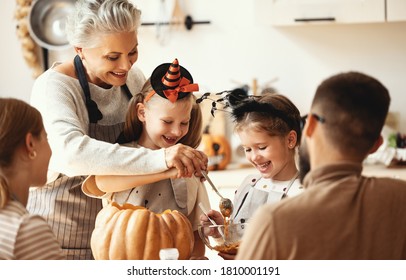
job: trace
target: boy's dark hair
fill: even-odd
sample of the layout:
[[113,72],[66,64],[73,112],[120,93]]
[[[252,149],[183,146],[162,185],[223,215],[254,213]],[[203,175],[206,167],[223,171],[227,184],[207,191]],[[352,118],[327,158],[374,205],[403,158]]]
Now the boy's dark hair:
[[342,153],[354,153],[360,155],[367,155],[380,135],[382,129],[387,115],[390,103],[390,96],[388,91],[384,85],[374,78],[358,72],[348,72],[335,75],[323,81],[317,89],[312,104],[312,112],[318,114],[325,119],[325,129],[327,133],[328,140],[336,146]]

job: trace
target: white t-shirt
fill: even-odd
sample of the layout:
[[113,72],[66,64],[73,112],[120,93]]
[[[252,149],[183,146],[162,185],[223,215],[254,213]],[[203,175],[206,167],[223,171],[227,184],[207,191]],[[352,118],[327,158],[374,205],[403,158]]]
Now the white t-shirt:
[[[135,149],[94,139],[88,136],[89,132],[89,120],[83,91],[78,80],[53,69],[58,63],[55,64],[35,80],[30,103],[41,112],[51,148],[53,153],[49,165],[48,182],[53,182],[60,173],[70,177],[74,176],[91,174],[98,175],[103,174],[120,175],[143,174],[160,172],[167,169],[165,159],[164,150],[151,150],[143,148]],[[91,97],[97,104],[104,117],[97,124],[106,126],[124,122],[128,104],[128,98],[119,86],[114,86],[108,89],[102,88],[89,82]],[[141,90],[146,78],[137,67],[133,66],[129,72],[126,83],[133,96]]]

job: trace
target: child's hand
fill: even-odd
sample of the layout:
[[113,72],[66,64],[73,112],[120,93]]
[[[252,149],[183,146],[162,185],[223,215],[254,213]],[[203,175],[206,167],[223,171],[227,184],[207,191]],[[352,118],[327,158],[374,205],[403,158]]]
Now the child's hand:
[[165,171],[165,172],[168,177],[168,178],[173,179],[177,179],[178,177],[178,170],[175,168],[170,168],[169,170]]
[[185,145],[181,144],[177,144],[167,148],[165,148],[165,160],[168,168],[176,168],[178,171],[178,177],[191,177],[196,171],[199,176],[201,170],[207,170],[208,160],[207,156],[202,152]]
[[237,249],[233,250],[231,250],[226,253],[219,252],[218,255],[224,259],[227,260],[234,260],[236,256],[237,252]]
[[206,256],[194,257],[193,256],[189,259],[192,260],[209,260]]
[[[224,219],[221,213],[215,210],[212,209],[207,212],[207,215],[219,225],[224,224]],[[208,218],[205,214],[202,214],[200,217],[200,222],[202,225],[205,224],[210,223],[210,222]]]
[[[211,210],[207,212],[207,214],[212,220],[219,225],[224,224],[224,220],[220,212],[213,210]],[[211,236],[215,238],[221,238],[222,236],[218,231],[218,229],[214,227],[204,227],[204,232],[203,232],[205,236]],[[200,224],[203,225],[212,225],[205,213],[200,216]]]

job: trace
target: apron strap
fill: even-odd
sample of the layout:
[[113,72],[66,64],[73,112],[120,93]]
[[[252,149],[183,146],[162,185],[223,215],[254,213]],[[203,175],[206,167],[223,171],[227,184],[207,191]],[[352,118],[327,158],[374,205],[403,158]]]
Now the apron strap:
[[288,195],[287,194],[294,182],[299,176],[299,171],[298,171],[295,176],[296,177],[292,178],[287,187],[285,191],[284,190],[284,194],[283,198],[284,198]]
[[[116,140],[116,142],[114,143],[123,144],[129,142],[126,138],[124,134],[124,131],[122,131]],[[128,99],[131,100],[132,97],[133,99],[133,96],[130,91],[127,85],[125,84],[121,86],[122,90],[124,90],[125,93]]]
[[90,123],[96,123],[104,117],[98,108],[97,104],[91,99],[90,94],[89,85],[85,74],[83,65],[81,60],[79,56],[77,54],[74,59],[74,63],[75,69],[77,73],[79,81],[85,96],[85,100],[89,118]]
[[118,137],[115,142],[116,143],[121,145],[122,144],[128,143],[129,142],[124,135],[124,134],[123,130]]
[[124,91],[128,99],[128,100],[132,100],[131,99],[133,96],[130,91],[127,85],[125,84],[120,87],[124,90]]
[[241,209],[244,204],[249,192],[250,191],[247,191],[244,196],[242,201],[238,209],[237,210],[235,215],[234,216],[234,217],[238,217],[237,216]]
[[[96,123],[103,118],[103,115],[99,109],[96,102],[91,99],[89,86],[84,69],[83,64],[79,56],[77,54],[74,59],[74,63],[75,69],[77,73],[78,79],[84,93],[87,110],[90,123]],[[127,85],[125,84],[120,87],[125,93],[129,101],[133,97]],[[124,136],[122,132],[116,142],[120,143],[126,143],[124,142],[120,142],[124,140]],[[119,142],[119,138],[121,141]]]

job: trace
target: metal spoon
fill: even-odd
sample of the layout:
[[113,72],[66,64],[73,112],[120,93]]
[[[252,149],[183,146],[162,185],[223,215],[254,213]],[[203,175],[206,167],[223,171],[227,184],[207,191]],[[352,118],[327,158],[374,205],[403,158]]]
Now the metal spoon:
[[233,210],[233,205],[231,200],[227,198],[224,198],[219,192],[205,171],[201,170],[201,172],[203,176],[207,181],[220,198],[219,208],[222,215],[226,218],[230,217]]

